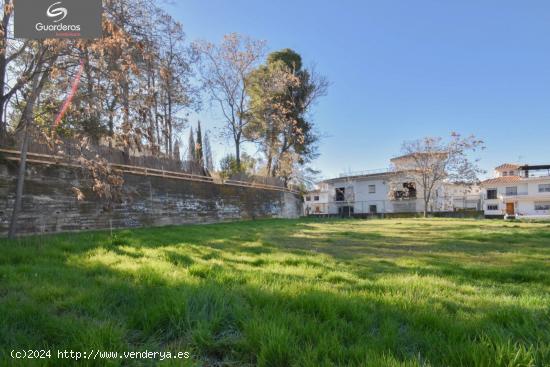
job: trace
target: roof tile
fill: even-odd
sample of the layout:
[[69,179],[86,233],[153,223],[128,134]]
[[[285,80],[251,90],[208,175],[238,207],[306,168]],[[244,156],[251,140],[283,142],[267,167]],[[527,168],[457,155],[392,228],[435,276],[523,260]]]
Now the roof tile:
[[502,176],[504,177],[499,177],[485,180],[481,182],[481,186],[482,185],[501,184],[514,183],[518,182],[522,180],[522,177],[518,176]]
[[495,170],[510,169],[517,169],[521,166],[519,164],[509,163],[505,163],[495,168]]

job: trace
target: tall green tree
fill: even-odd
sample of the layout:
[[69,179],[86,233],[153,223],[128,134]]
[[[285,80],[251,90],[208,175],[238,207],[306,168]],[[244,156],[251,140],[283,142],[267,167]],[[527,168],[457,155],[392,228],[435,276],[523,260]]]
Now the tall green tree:
[[254,175],[256,172],[256,167],[257,161],[253,157],[249,155],[243,151],[240,164],[237,164],[236,158],[233,154],[229,154],[222,158],[220,162],[220,174],[222,178],[226,179],[231,178],[238,179],[242,179],[243,176]]
[[198,122],[196,138],[195,159],[197,163],[200,167],[204,167],[204,163],[203,142],[201,124],[199,120]]
[[193,128],[191,126],[188,141],[187,161],[192,162],[194,162],[196,158],[196,146],[193,132]]
[[328,84],[325,78],[317,74],[311,69],[304,68],[301,56],[290,48],[271,53],[268,57],[266,63],[260,66],[248,75],[247,82],[247,91],[250,97],[250,109],[247,115],[248,123],[245,130],[246,137],[256,142],[265,156],[267,175],[283,177],[287,181],[295,177],[298,170],[317,156],[318,135],[315,131],[313,122],[310,118],[311,107],[318,98],[326,94]]

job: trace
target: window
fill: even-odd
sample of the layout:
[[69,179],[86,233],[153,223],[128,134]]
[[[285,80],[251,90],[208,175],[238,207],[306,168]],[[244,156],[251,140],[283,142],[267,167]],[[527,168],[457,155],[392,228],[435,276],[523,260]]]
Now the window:
[[508,176],[508,171],[507,173],[506,171],[501,174],[504,176]]
[[305,199],[307,201],[311,201],[311,197],[310,196],[306,196]]
[[403,186],[408,192],[408,198],[411,199],[416,199],[416,186],[414,182],[410,182],[408,183],[404,183]]
[[315,201],[319,201],[319,196],[314,196],[313,200]]
[[416,186],[414,182],[410,182],[406,183],[403,183],[403,190],[397,190],[393,192],[394,196],[394,199],[398,200],[403,199],[416,199]]
[[376,193],[376,185],[368,185],[368,192],[371,194]]
[[487,208],[487,210],[489,210],[493,211],[498,210],[498,205],[488,205]]
[[535,202],[534,206],[535,208],[535,210],[539,210],[546,211],[550,210],[550,202]]
[[345,188],[343,187],[339,188],[336,188],[335,191],[335,201],[344,201],[345,199]]
[[369,212],[373,214],[377,213],[377,205],[370,205],[369,208]]
[[539,184],[538,187],[538,191],[541,192],[550,192],[550,184]]
[[491,200],[492,199],[497,199],[497,189],[487,189],[487,199]]
[[517,187],[515,186],[513,187],[506,187],[506,191],[505,191],[507,196],[516,196],[517,194]]

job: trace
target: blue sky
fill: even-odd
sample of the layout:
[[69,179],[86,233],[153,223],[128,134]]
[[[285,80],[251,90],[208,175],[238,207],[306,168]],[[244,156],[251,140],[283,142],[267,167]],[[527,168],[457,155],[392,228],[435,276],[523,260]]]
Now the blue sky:
[[[480,155],[482,166],[488,170],[505,161],[519,161],[533,163],[550,163],[550,24],[550,1],[470,0],[451,1],[403,0],[328,1],[178,0],[167,6],[173,16],[182,22],[190,40],[203,39],[216,42],[226,33],[237,32],[267,41],[270,51],[288,47],[300,52],[306,64],[315,64],[317,71],[325,75],[331,83],[328,96],[320,100],[314,111],[314,120],[323,136],[320,148],[321,155],[313,164],[327,177],[346,171],[387,167],[389,158],[399,154],[402,141],[428,136],[443,136],[454,130],[464,134],[474,134],[486,140],[487,150]],[[215,112],[203,111],[199,116],[206,127],[212,130],[221,123]],[[232,150],[230,144],[219,141],[215,146],[216,158]]]

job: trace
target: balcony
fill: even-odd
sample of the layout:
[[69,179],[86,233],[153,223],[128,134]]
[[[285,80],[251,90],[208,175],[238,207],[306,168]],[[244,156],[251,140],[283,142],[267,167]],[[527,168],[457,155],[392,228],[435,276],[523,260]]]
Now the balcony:
[[486,200],[500,200],[504,198],[510,198],[523,196],[527,196],[529,194],[526,192],[520,192],[499,193],[495,196],[496,195],[487,195],[486,193],[482,195],[483,199]]
[[417,200],[417,196],[416,195],[412,196],[401,196],[397,195],[390,198],[390,201],[412,201]]
[[501,193],[500,196],[505,198],[510,197],[524,196],[528,195],[528,192],[523,191],[521,192],[511,192]]
[[521,176],[525,178],[531,178],[550,177],[550,165],[526,165],[519,168],[521,172]]

